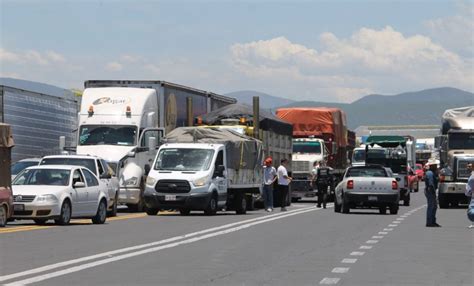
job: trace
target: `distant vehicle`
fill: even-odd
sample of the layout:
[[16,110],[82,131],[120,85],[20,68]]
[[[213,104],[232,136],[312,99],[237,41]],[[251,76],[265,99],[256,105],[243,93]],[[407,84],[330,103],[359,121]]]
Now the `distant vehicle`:
[[108,196],[106,186],[100,183],[98,178],[87,168],[77,166],[57,165],[48,165],[46,166],[40,166],[30,167],[21,172],[15,179],[12,184],[14,199],[14,203],[13,207],[14,211],[13,218],[18,219],[32,219],[38,224],[45,224],[49,219],[54,219],[55,223],[61,225],[65,225],[69,224],[71,218],[91,218],[94,224],[102,224],[106,221]]
[[408,182],[408,189],[409,191],[418,192],[419,190],[419,181],[418,176],[413,169],[409,169],[407,174]]
[[41,160],[41,158],[27,158],[29,159],[24,159],[16,162],[11,165],[11,179],[13,180],[17,174],[21,172],[23,170],[31,166],[34,166],[39,164]]
[[385,214],[388,206],[391,214],[397,214],[399,207],[399,189],[397,181],[388,173],[387,169],[381,166],[372,165],[366,166],[357,166],[347,168],[342,181],[337,185],[335,195],[335,212],[349,213],[351,208],[364,207],[378,207],[381,214]]
[[146,190],[144,195],[147,215],[155,215],[162,209],[178,209],[182,215],[186,215],[193,210],[203,210],[205,214],[212,215],[224,208],[228,210],[235,210],[237,214],[246,214],[248,197],[260,193],[263,179],[263,150],[261,141],[235,132],[227,129],[211,129],[196,127],[182,127],[174,130],[167,135],[165,142],[159,149],[146,183]]
[[415,172],[419,180],[420,181],[424,181],[424,173],[423,166],[424,165],[416,163],[418,164],[415,165]]
[[47,156],[42,158],[39,165],[67,165],[82,166],[87,168],[95,174],[107,187],[109,200],[108,203],[108,216],[117,216],[117,210],[119,194],[119,181],[112,169],[105,160],[97,156],[85,155],[56,155],[52,156]]
[[13,197],[11,187],[11,171],[10,167],[11,157],[11,150],[14,145],[10,125],[2,123],[0,123],[0,156],[1,160],[0,169],[0,227],[4,227],[7,223],[8,219],[12,216],[13,210]]

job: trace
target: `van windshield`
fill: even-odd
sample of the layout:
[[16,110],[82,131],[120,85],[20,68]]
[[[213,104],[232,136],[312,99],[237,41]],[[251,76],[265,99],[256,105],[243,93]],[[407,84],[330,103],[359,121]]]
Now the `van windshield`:
[[110,125],[106,126],[102,125],[84,125],[80,127],[79,134],[79,145],[111,145],[132,146],[136,145],[137,139],[137,126]]
[[158,154],[156,162],[154,168],[155,170],[178,171],[199,171],[208,170],[211,164],[212,159],[214,154],[214,150],[206,149],[200,149],[184,148],[180,149],[174,148],[168,148],[164,149],[161,149]]

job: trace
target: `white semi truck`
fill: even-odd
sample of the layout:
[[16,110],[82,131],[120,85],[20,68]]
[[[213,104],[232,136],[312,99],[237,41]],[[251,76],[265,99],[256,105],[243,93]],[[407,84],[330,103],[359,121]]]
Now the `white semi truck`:
[[174,130],[168,134],[165,140],[165,144],[161,145],[146,182],[146,188],[144,196],[146,205],[146,212],[150,215],[155,215],[162,209],[178,209],[182,215],[187,215],[190,211],[199,210],[203,211],[209,216],[224,208],[228,210],[235,210],[237,214],[246,214],[248,197],[260,193],[263,179],[263,146],[261,141],[229,129],[217,128],[183,127]]
[[113,167],[119,178],[120,189],[119,202],[128,206],[131,210],[142,211],[144,207],[143,194],[145,187],[146,177],[156,153],[157,146],[166,133],[177,127],[186,125],[187,119],[187,103],[192,101],[192,115],[197,116],[203,114],[227,104],[236,103],[235,99],[196,89],[162,81],[137,81],[91,80],[85,82],[85,89],[82,96],[78,130],[77,154],[87,154],[102,157]]

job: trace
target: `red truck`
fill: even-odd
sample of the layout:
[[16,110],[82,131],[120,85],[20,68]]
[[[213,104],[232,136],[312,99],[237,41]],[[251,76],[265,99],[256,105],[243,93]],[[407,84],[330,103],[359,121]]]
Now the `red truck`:
[[355,133],[347,129],[346,116],[343,110],[337,108],[319,107],[300,107],[296,108],[281,108],[276,111],[277,116],[293,125],[293,143],[292,166],[292,175],[294,179],[292,186],[292,195],[294,199],[309,196],[315,196],[314,191],[309,185],[311,177],[311,172],[314,161],[326,161],[328,166],[333,168],[334,181],[334,185],[331,189],[331,193],[335,186],[342,176],[346,168],[349,164],[350,155],[355,146]]

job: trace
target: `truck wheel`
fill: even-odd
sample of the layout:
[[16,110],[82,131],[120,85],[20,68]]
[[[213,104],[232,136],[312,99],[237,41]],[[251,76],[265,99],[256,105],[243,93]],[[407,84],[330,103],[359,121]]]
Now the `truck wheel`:
[[403,201],[403,205],[405,206],[409,206],[410,204],[410,193],[409,193],[404,197]]
[[342,212],[346,214],[348,214],[350,211],[349,203],[347,202],[343,199],[342,206]]
[[1,206],[0,209],[0,227],[5,227],[7,222],[7,210],[5,206]]
[[207,215],[215,215],[217,211],[217,200],[216,195],[213,194],[210,199],[208,205],[204,211],[204,214]]
[[445,209],[449,208],[449,202],[445,195],[443,194],[439,194],[438,200],[439,202],[439,206],[441,209]]
[[251,195],[247,197],[247,210],[251,211],[255,210],[255,197],[254,199],[253,195]]
[[397,214],[399,209],[398,203],[394,203],[396,204],[392,204],[390,207],[390,214]]
[[154,208],[148,208],[148,206],[145,210],[147,214],[147,215],[152,216],[154,216],[158,214],[159,210],[160,209]]
[[186,216],[190,214],[190,209],[180,209],[179,211],[182,216]]
[[247,208],[247,201],[244,195],[242,194],[236,194],[235,202],[236,204],[236,214],[246,214]]
[[67,200],[65,201],[64,201],[61,207],[60,217],[57,219],[55,219],[55,223],[61,225],[65,225],[69,224],[71,217],[71,206],[68,200]]
[[382,214],[386,214],[387,210],[386,206],[382,206],[380,207],[379,208],[379,213]]
[[106,199],[104,199],[100,201],[96,215],[93,218],[92,216],[92,220],[93,224],[104,224],[106,220],[107,214],[106,216],[107,210],[107,204],[105,200]]

